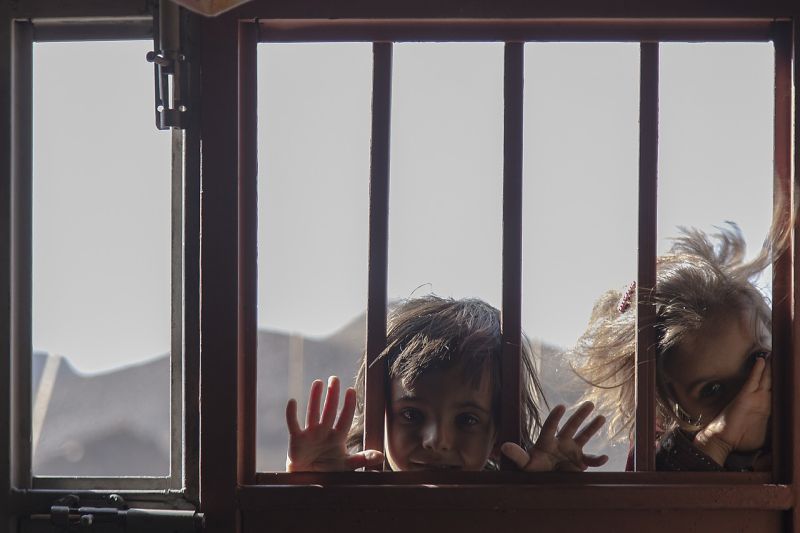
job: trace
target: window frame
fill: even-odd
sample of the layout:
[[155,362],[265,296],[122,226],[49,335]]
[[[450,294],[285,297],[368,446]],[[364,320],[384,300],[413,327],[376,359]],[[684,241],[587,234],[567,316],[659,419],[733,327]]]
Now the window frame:
[[[184,190],[185,270],[184,318],[185,352],[185,488],[176,491],[116,490],[131,502],[174,508],[192,508],[198,497],[210,532],[237,531],[265,516],[279,523],[292,510],[315,508],[316,521],[341,512],[351,519],[359,512],[376,520],[395,511],[433,512],[437,509],[474,509],[495,517],[510,511],[537,513],[611,509],[634,514],[667,508],[691,511],[745,510],[778,512],[784,528],[800,531],[797,451],[798,395],[791,385],[800,383],[797,346],[793,343],[774,387],[783,389],[786,406],[774,404],[774,411],[786,420],[777,441],[787,452],[775,467],[779,476],[772,480],[770,474],[637,472],[633,473],[523,474],[517,472],[434,474],[372,472],[315,474],[256,474],[254,462],[255,428],[254,409],[254,383],[253,332],[245,317],[254,310],[255,295],[243,290],[255,274],[247,265],[250,219],[237,207],[249,189],[242,176],[255,171],[255,160],[240,157],[240,125],[246,123],[239,103],[255,96],[252,87],[237,76],[255,59],[246,46],[259,40],[252,23],[257,20],[299,21],[310,27],[316,21],[355,20],[389,28],[398,20],[417,27],[454,23],[515,26],[538,21],[542,28],[573,20],[594,40],[609,27],[624,29],[644,23],[688,28],[687,35],[702,37],[692,25],[717,20],[716,36],[746,21],[791,20],[794,31],[789,50],[800,51],[800,7],[792,0],[745,0],[730,7],[711,0],[666,3],[635,0],[625,2],[578,0],[536,3],[518,0],[464,3],[453,0],[431,3],[392,0],[382,3],[255,0],[219,17],[207,19],[188,14],[187,50],[197,60],[190,63],[190,86],[198,88],[189,107],[200,113],[186,128],[183,165],[187,179]],[[9,386],[0,395],[0,425],[9,428],[7,438],[0,439],[0,456],[13,459],[0,462],[0,489],[11,505],[0,505],[0,523],[6,525],[16,516],[47,511],[55,499],[67,492],[90,496],[107,495],[109,491],[32,489],[19,482],[16,439],[24,422],[15,415],[30,381],[16,379],[21,363],[12,343],[16,326],[13,306],[18,238],[11,220],[16,214],[11,200],[0,205],[0,380]],[[64,2],[56,0],[23,0],[0,3],[0,38],[7,53],[0,60],[0,113],[5,118],[0,135],[0,160],[9,162],[0,176],[0,198],[12,199],[12,178],[22,161],[16,157],[14,135],[25,132],[25,121],[16,113],[13,79],[21,71],[12,59],[12,21],[33,19],[116,20],[150,16],[146,0],[105,0],[101,2]],[[791,297],[774,320],[776,335],[790,342],[800,331]],[[783,258],[785,276],[775,281],[798,301],[796,248]],[[775,124],[787,142],[797,141],[800,112],[797,105]],[[800,158],[788,151],[775,160],[795,187]],[[782,68],[783,83],[800,80],[799,60],[792,71]],[[791,109],[797,96],[788,95],[783,109]]]
[[[746,508],[777,512],[781,522],[797,529],[797,495],[791,483],[797,478],[797,462],[788,454],[772,474],[643,472],[525,473],[514,472],[450,473],[371,472],[348,473],[254,473],[255,375],[254,339],[255,247],[252,225],[255,200],[251,194],[255,177],[254,92],[255,46],[259,39],[256,22],[273,24],[283,39],[320,36],[328,42],[341,34],[326,29],[343,30],[342,40],[349,40],[366,26],[362,40],[388,42],[407,29],[419,30],[414,39],[430,38],[429,27],[438,27],[448,38],[458,34],[460,26],[485,26],[487,33],[476,37],[484,41],[505,25],[528,36],[526,27],[572,40],[626,39],[645,41],[663,40],[668,33],[675,40],[740,40],[744,26],[766,41],[765,25],[783,24],[783,55],[798,48],[798,9],[788,3],[769,7],[751,1],[734,13],[709,1],[668,7],[636,2],[618,10],[606,3],[577,2],[569,5],[534,5],[512,1],[463,7],[456,2],[444,2],[431,7],[394,3],[380,7],[351,4],[324,7],[312,1],[278,4],[257,0],[201,25],[200,40],[212,53],[203,57],[203,182],[213,193],[203,197],[203,237],[220,265],[203,258],[201,269],[213,269],[214,288],[201,284],[203,298],[213,309],[203,308],[203,345],[212,348],[201,352],[204,368],[214,373],[215,379],[202,375],[201,392],[215,395],[234,386],[237,400],[226,399],[201,413],[203,423],[237,436],[236,444],[202,435],[202,457],[215,462],[201,473],[210,483],[200,486],[205,512],[218,514],[221,529],[257,523],[259,527],[288,525],[287,510],[299,506],[313,508],[335,521],[348,512],[351,520],[367,520],[365,513],[383,512],[394,519],[393,510],[413,508],[434,515],[436,509],[467,506],[492,512],[556,509],[637,509],[682,509],[713,513],[720,510],[734,514]],[[787,423],[776,430],[780,449],[796,452],[797,395],[787,383],[798,382],[796,345],[791,343],[796,322],[791,301],[785,298],[775,310],[784,317],[774,323],[775,347],[790,356],[774,367],[776,396],[788,399]],[[782,86],[776,109],[776,171],[783,185],[773,189],[787,195],[796,182],[790,171],[792,138],[797,139],[797,120],[792,127],[791,83],[798,78],[798,66],[791,70],[791,56],[782,56],[776,79]],[[794,247],[777,266],[776,284],[790,293],[796,273],[791,270]],[[231,217],[239,221],[238,239],[235,244],[220,234]],[[654,280],[655,258],[654,245],[651,258],[641,258],[639,272],[649,272]],[[226,368],[225,353],[237,352],[237,369]],[[655,369],[650,364],[648,385],[639,385],[640,390],[652,390]],[[654,425],[654,397],[648,399],[649,425]],[[643,228],[644,238],[656,228]]]
[[0,34],[11,45],[6,47],[0,79],[9,90],[2,114],[7,118],[0,141],[0,153],[8,156],[9,166],[0,186],[10,200],[0,208],[3,249],[0,253],[0,294],[4,302],[0,338],[9,349],[0,362],[0,380],[10,385],[0,398],[0,420],[9,418],[9,430],[0,444],[0,452],[10,459],[8,472],[0,468],[0,477],[11,505],[1,506],[0,523],[7,523],[17,515],[48,513],[50,506],[59,498],[71,493],[91,502],[104,501],[111,494],[120,495],[127,504],[145,507],[194,510],[198,496],[199,414],[198,398],[199,350],[197,315],[199,296],[197,267],[199,248],[199,159],[197,130],[190,122],[186,132],[175,129],[163,135],[171,135],[171,259],[170,434],[170,472],[164,476],[36,476],[31,469],[31,353],[32,149],[33,44],[37,42],[147,40],[153,42],[154,17],[152,7],[143,2],[114,0],[94,5],[65,5],[59,1],[31,0],[1,9],[2,25]]
[[[556,28],[547,20],[467,21],[262,20],[255,22],[239,21],[239,110],[240,192],[239,207],[243,223],[240,227],[241,256],[239,298],[244,301],[255,294],[255,233],[250,230],[256,226],[256,155],[255,42],[280,42],[373,41],[374,64],[372,167],[370,186],[370,241],[367,325],[367,358],[373,362],[385,345],[387,209],[388,201],[388,154],[391,95],[391,43],[446,38],[453,41],[505,41],[505,133],[503,283],[503,308],[504,350],[503,383],[518,383],[519,345],[521,290],[522,89],[524,42],[555,41],[606,41],[641,42],[640,104],[638,281],[636,393],[637,399],[637,436],[635,444],[635,471],[655,471],[655,452],[650,435],[655,435],[655,307],[649,297],[655,284],[657,186],[658,162],[659,42],[688,41],[772,41],[775,48],[775,178],[773,187],[776,203],[789,202],[789,166],[781,166],[789,154],[788,133],[779,117],[789,114],[781,95],[792,89],[786,68],[791,60],[791,22],[761,20],[739,21],[618,21],[613,23],[590,21],[561,21]],[[366,385],[365,447],[382,449],[385,400],[384,367],[370,364]],[[240,330],[249,338],[240,356],[249,376],[256,375],[255,344],[256,319],[253,305],[244,305],[240,311]],[[255,438],[249,434],[242,451],[247,468],[245,478],[257,483],[295,483],[298,475],[252,472]],[[519,389],[503,387],[504,428],[509,428],[502,440],[518,441]],[[255,426],[255,380],[240,382],[246,429]],[[780,315],[790,310],[780,305],[785,299],[775,298],[775,351],[791,352],[791,341],[781,329]],[[787,289],[788,265],[784,262],[775,264],[776,295]],[[584,472],[588,483],[607,479],[608,473]],[[456,479],[460,482],[467,478],[449,473],[442,478],[426,474],[412,479]],[[337,474],[319,474],[301,479],[317,479],[335,483]],[[780,443],[780,429],[776,425],[773,442]],[[771,479],[782,479],[777,463]],[[776,377],[783,374],[779,364],[773,364]],[[765,482],[764,476],[754,475],[753,482]],[[619,472],[613,479],[631,474]],[[782,390],[776,383],[776,398]]]

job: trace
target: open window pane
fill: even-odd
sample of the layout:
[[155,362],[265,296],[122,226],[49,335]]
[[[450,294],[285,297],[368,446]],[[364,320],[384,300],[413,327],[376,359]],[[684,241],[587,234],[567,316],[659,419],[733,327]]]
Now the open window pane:
[[[539,358],[541,381],[549,403],[576,406],[590,387],[576,375],[572,368],[585,362],[567,354],[587,327],[594,303],[608,289],[620,289],[636,278],[637,195],[638,185],[639,45],[629,43],[528,43],[525,48],[525,81],[523,239],[523,327],[534,342],[534,352]],[[627,431],[611,436],[603,430],[587,445],[591,453],[605,453],[611,457],[604,470],[623,470],[629,447]],[[601,412],[609,419],[615,413]]]
[[503,43],[403,43],[395,45],[393,74],[388,295],[390,302],[431,293],[446,297],[478,297],[499,308],[501,293],[503,126]]
[[[171,209],[170,135],[153,128],[152,65],[143,60],[152,42],[122,42],[40,43],[34,47],[33,294],[33,475],[44,476],[167,476],[170,468],[170,310]],[[104,66],[114,64],[113,76]]]
[[303,414],[311,381],[338,374],[344,385],[351,385],[364,347],[367,270],[368,203],[372,45],[368,43],[323,43],[315,44],[260,44],[258,48],[258,130],[259,134],[258,217],[258,370],[257,471],[273,471],[285,469],[287,433],[284,412],[287,398],[295,397]]

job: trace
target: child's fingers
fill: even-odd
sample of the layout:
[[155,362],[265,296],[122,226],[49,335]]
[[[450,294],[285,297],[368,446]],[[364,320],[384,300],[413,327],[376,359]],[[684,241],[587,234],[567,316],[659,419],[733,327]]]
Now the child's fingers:
[[319,413],[323,384],[321,380],[315,380],[312,384],[310,389],[308,405],[307,407],[306,424],[306,428],[316,427],[319,423]]
[[501,452],[513,462],[521,469],[525,468],[530,460],[529,454],[517,444],[510,442],[506,442],[501,445]]
[[742,387],[742,391],[753,392],[758,390],[766,364],[765,360],[761,357],[757,358],[749,375],[746,381]]
[[342,409],[339,418],[334,427],[334,431],[347,433],[350,429],[354,416],[356,400],[356,391],[352,388],[348,388],[345,392]]
[[545,443],[552,440],[557,432],[560,421],[566,410],[565,405],[556,405],[551,411],[542,426],[542,429],[537,442]]
[[299,425],[297,417],[297,404],[296,400],[292,398],[287,402],[286,411],[286,417],[287,427],[290,435],[294,436],[300,433],[302,430]]
[[338,408],[340,383],[338,377],[334,376],[330,376],[328,383],[328,387],[321,418],[321,425],[326,428],[331,428],[333,425],[336,418]]
[[599,455],[583,454],[583,461],[587,466],[592,467],[598,467],[604,465],[608,461],[609,457],[606,455]]
[[347,470],[355,470],[361,468],[380,465],[384,461],[384,456],[382,452],[375,450],[367,450],[348,456],[345,460],[345,466]]
[[576,435],[574,439],[575,443],[582,447],[600,430],[606,421],[604,416],[598,415]]
[[570,417],[558,433],[558,438],[572,438],[573,436],[593,409],[594,405],[590,402],[584,402]]

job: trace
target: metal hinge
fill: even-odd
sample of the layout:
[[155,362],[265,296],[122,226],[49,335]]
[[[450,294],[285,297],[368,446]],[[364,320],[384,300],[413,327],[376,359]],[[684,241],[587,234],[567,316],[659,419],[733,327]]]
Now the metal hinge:
[[167,0],[161,0],[154,21],[154,50],[147,53],[146,59],[154,65],[155,120],[157,128],[161,130],[172,128],[185,129],[185,116],[187,112],[184,80],[186,76],[186,57],[181,50],[180,41],[180,10],[176,4]]
[[50,508],[50,520],[52,524],[63,531],[76,531],[90,529],[96,526],[104,527],[116,525],[127,532],[158,533],[194,533],[202,530],[204,526],[204,514],[193,511],[145,509],[128,508],[123,499],[117,495],[110,495],[108,502],[118,506],[107,507],[80,506],[79,496],[70,495],[61,499]]

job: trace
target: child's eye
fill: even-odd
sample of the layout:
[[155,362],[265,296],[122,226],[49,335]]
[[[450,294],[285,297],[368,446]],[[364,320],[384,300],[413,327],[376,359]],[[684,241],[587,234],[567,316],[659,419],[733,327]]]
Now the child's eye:
[[723,389],[723,385],[718,382],[712,382],[708,383],[702,387],[699,393],[700,398],[712,398],[719,395]]
[[423,414],[419,410],[411,408],[405,408],[400,411],[400,415],[405,421],[410,422],[415,422],[421,420]]
[[458,416],[457,422],[460,427],[469,427],[474,426],[480,423],[480,419],[476,416],[471,414],[463,414]]

